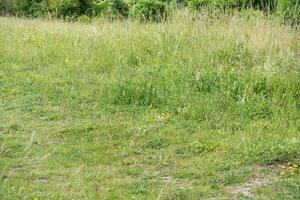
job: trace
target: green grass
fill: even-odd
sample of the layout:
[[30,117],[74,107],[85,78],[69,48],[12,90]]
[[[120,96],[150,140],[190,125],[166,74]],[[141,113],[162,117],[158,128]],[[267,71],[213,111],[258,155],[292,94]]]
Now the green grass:
[[[300,189],[299,167],[290,168],[288,162],[299,166],[300,134],[300,35],[296,28],[282,25],[260,13],[251,11],[232,15],[220,14],[216,16],[179,12],[169,21],[162,23],[139,23],[131,21],[108,21],[103,19],[87,24],[5,17],[0,17],[0,199],[212,199],[229,199],[234,198],[230,189],[244,184],[252,177],[261,176],[272,180],[270,184],[255,188],[255,199],[299,199]],[[238,199],[246,199],[250,197],[239,195]]]

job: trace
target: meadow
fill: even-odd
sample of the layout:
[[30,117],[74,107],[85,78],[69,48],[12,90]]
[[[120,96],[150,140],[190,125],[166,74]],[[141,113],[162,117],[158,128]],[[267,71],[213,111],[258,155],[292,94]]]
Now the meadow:
[[167,20],[159,23],[130,20],[112,20],[104,18],[97,18],[88,23],[80,22],[68,22],[56,19],[31,19],[11,17],[0,17],[0,199],[196,199],[300,199],[300,35],[298,27],[282,23],[275,18],[254,10],[237,11],[229,14],[224,13],[192,12],[183,9],[173,12]]

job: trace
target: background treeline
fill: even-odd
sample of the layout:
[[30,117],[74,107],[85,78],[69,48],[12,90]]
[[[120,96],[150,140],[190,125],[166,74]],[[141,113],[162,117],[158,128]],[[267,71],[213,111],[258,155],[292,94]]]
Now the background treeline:
[[265,12],[272,13],[281,17],[285,20],[294,23],[299,23],[300,19],[300,0],[127,0],[49,0],[0,0],[0,13],[3,15],[18,15],[35,17],[44,16],[49,16],[71,18],[86,17],[87,20],[90,16],[107,15],[118,18],[131,17],[143,20],[158,20],[165,19],[168,13],[169,8],[180,7],[186,6],[196,10],[204,8],[209,9],[227,10],[234,9],[245,9],[250,8],[263,10]]

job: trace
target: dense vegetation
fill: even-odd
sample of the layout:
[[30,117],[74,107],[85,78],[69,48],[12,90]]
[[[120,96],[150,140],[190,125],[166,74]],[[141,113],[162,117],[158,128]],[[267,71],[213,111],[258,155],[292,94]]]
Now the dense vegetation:
[[[162,23],[141,23],[135,20],[114,20],[98,17],[90,23],[8,17],[0,17],[0,199],[199,199],[300,199],[300,58],[300,35],[298,29],[265,15],[264,11],[247,10],[212,13],[209,9],[198,12],[191,12],[186,9],[173,11],[172,16]],[[109,6],[111,12],[129,16],[132,8],[146,19],[158,21],[165,6],[145,0],[129,4],[117,0],[100,2],[66,1],[29,1],[18,11],[35,17],[54,9],[60,15],[78,14],[86,16],[92,3],[95,12]],[[159,12],[151,11],[151,7],[160,7]],[[15,5],[9,8],[14,13]]]
[[0,0],[0,13],[4,14],[23,15],[35,17],[40,16],[50,16],[70,18],[74,19],[80,16],[84,15],[86,20],[88,16],[106,15],[114,18],[127,17],[137,18],[141,20],[152,20],[159,21],[166,18],[168,10],[172,9],[179,6],[187,6],[195,9],[208,8],[214,8],[223,10],[253,8],[262,10],[268,13],[272,13],[280,17],[286,21],[290,21],[293,23],[300,23],[300,0],[176,0],[127,0],[129,1],[123,0]]

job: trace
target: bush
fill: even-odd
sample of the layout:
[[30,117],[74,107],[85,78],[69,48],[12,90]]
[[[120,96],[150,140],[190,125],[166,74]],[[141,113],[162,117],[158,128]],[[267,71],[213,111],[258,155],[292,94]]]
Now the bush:
[[1,13],[12,14],[16,14],[20,15],[22,14],[26,14],[26,11],[29,9],[30,5],[30,1],[28,0],[0,0],[0,5]]
[[98,14],[103,13],[107,15],[114,15],[118,16],[119,15],[127,17],[129,12],[129,7],[127,3],[126,3],[122,0],[104,0],[97,3],[96,2],[94,9],[95,9],[95,13]]
[[49,10],[48,0],[37,0],[33,1],[30,1],[28,5],[28,7],[25,12],[27,16],[28,15],[29,15],[33,17],[43,16],[49,11],[48,8]]
[[188,5],[194,9],[205,8],[215,8],[223,10],[230,9],[239,9],[250,8],[259,9],[268,12],[272,12],[276,11],[276,14],[286,21],[292,24],[300,24],[300,0],[130,0],[130,6],[123,0],[0,0],[0,14],[18,15],[36,17],[43,16],[49,13],[59,17],[63,16],[64,17],[76,18],[82,15],[89,17],[93,14],[102,14],[116,17],[120,16],[123,17],[127,17],[130,11],[133,17],[137,18],[142,21],[160,21],[166,18],[167,14],[166,9],[168,3],[175,2],[183,6]]
[[6,8],[6,0],[0,0],[0,14],[4,12],[5,12]]
[[61,16],[77,16],[82,14],[86,14],[90,9],[91,11],[92,5],[91,0],[0,0],[0,9],[3,13],[7,13],[15,15],[23,15],[36,17],[38,16],[42,16],[49,12],[56,15]]
[[166,18],[166,3],[161,0],[139,0],[132,6],[134,18],[135,17],[143,21],[160,21]]
[[55,13],[59,16],[77,16],[82,14],[86,14],[90,11],[92,11],[92,4],[91,0],[49,0],[49,8],[51,11],[51,12]]

